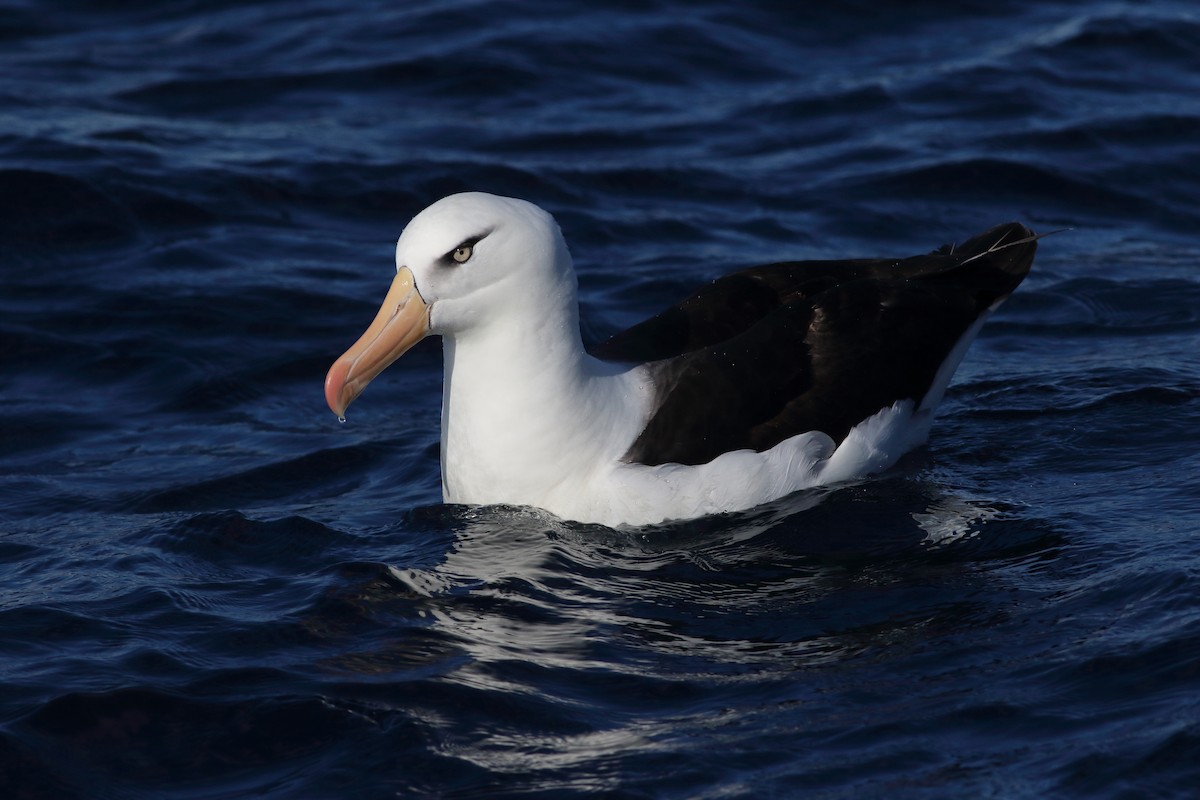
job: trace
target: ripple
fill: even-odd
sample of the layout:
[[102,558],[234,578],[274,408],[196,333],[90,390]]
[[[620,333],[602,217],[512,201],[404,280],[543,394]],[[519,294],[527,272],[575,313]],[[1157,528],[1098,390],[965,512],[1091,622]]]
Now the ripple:
[[[312,796],[965,796],[1189,792],[1195,784],[1195,483],[1200,384],[1197,362],[1196,19],[1186,4],[1045,3],[1026,8],[986,2],[798,7],[656,2],[563,8],[450,2],[339,7],[324,0],[287,3],[136,4],[102,10],[69,3],[52,16],[17,9],[0,21],[6,129],[0,140],[0,560],[3,564],[0,795],[17,797]],[[473,188],[528,198],[554,211],[575,251],[590,339],[649,314],[724,269],[758,261],[913,253],[1008,218],[1075,231],[1043,240],[1032,276],[991,320],[961,368],[926,446],[877,479],[709,519],[625,531],[573,524],[529,508],[447,506],[438,502],[441,353],[432,341],[387,372],[345,426],[334,423],[320,400],[323,371],[375,313],[404,221],[438,196]]]
[[88,182],[69,176],[29,169],[0,169],[0,235],[16,253],[23,249],[64,248],[84,248],[132,241],[136,237],[139,229],[134,217],[125,206]]

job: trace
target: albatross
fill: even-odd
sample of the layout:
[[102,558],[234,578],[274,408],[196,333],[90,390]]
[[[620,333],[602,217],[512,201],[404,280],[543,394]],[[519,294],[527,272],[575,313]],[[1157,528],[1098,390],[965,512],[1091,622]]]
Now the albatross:
[[561,230],[549,213],[524,200],[471,192],[440,199],[409,221],[396,244],[396,273],[381,308],[364,335],[331,366],[324,385],[327,403],[339,419],[372,379],[422,338],[436,334],[443,339],[444,371],[440,453],[444,502],[457,504],[534,506],[569,520],[613,526],[650,524],[748,509],[800,490],[855,480],[886,469],[927,437],[931,419],[957,366],[990,313],[1018,286],[1030,269],[1038,237],[1020,223],[1003,224],[957,245],[909,258],[800,261],[748,267],[719,278],[657,315],[586,349],[580,332],[576,274]]

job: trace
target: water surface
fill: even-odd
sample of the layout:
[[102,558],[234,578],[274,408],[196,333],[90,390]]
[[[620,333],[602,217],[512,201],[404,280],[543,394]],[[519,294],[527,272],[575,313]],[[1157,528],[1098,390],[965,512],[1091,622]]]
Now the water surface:
[[[1200,783],[1200,488],[1196,430],[1200,430],[1200,15],[1186,2],[854,3],[797,12],[785,4],[335,3],[248,3],[12,4],[0,17],[0,795],[17,798],[438,797],[1185,797]],[[587,338],[639,320],[726,269],[774,259],[912,255],[1013,218],[1060,234],[1043,241],[1033,274],[984,329],[952,384],[928,445],[877,480],[696,523],[619,531],[565,523],[530,509],[441,506],[437,468],[441,349],[427,341],[377,380],[341,426],[322,403],[323,372],[368,323],[390,280],[394,240],[409,217],[440,196],[469,188],[525,197],[560,220],[579,269]]]

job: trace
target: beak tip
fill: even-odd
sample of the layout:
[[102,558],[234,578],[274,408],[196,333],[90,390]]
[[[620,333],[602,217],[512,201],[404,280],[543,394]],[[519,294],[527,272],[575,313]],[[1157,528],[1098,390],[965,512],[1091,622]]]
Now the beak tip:
[[428,335],[430,307],[416,289],[412,273],[407,267],[398,269],[385,299],[374,320],[358,341],[333,364],[327,373],[324,390],[327,405],[339,419],[343,419],[346,409],[375,376],[418,341]]
[[326,402],[335,415],[340,419],[344,418],[344,413],[352,398],[345,396],[346,382],[350,366],[349,362],[343,359],[339,359],[332,366],[326,376],[324,390]]

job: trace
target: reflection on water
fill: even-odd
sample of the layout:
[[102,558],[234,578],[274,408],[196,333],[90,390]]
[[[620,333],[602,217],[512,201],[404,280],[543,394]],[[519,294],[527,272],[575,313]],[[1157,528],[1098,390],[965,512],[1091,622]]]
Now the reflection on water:
[[910,514],[926,535],[922,542],[933,546],[947,545],[961,539],[977,535],[980,526],[1000,516],[1000,510],[948,494],[933,503],[923,512]]
[[[562,770],[587,764],[596,789],[613,788],[606,765],[635,756],[652,761],[660,756],[658,743],[676,740],[681,724],[711,737],[753,741],[757,731],[720,710],[740,706],[745,713],[806,714],[829,701],[821,695],[792,697],[796,672],[808,673],[807,693],[827,685],[853,692],[854,672],[919,652],[932,640],[971,631],[1000,614],[1007,588],[976,568],[979,562],[1017,549],[1044,547],[1044,542],[1013,542],[997,508],[902,478],[792,497],[753,512],[649,529],[617,530],[565,522],[535,509],[431,506],[411,513],[405,522],[409,535],[428,529],[454,532],[440,560],[428,566],[372,565],[337,590],[356,599],[358,614],[375,622],[357,629],[340,657],[322,663],[334,675],[414,681],[404,712],[417,715],[442,753],[493,771]],[[446,708],[470,709],[471,714],[446,713]]]
[[[526,683],[510,674],[512,664],[524,669],[592,671],[610,676],[633,675],[671,681],[687,674],[705,680],[817,666],[892,643],[941,614],[946,624],[966,624],[979,612],[960,603],[974,578],[952,551],[954,542],[979,537],[985,524],[1003,515],[987,505],[900,480],[800,495],[751,512],[647,529],[618,530],[566,522],[532,508],[431,507],[410,515],[410,524],[453,530],[454,538],[440,562],[426,568],[389,564],[370,572],[371,590],[353,589],[369,613],[404,623],[405,631],[375,654],[394,670],[399,647],[414,661],[413,646],[431,648],[429,663],[440,662],[445,680],[516,692],[547,692],[546,676]],[[336,664],[339,669],[371,671],[369,655],[360,651]],[[963,555],[969,560],[987,556],[988,543]]]

